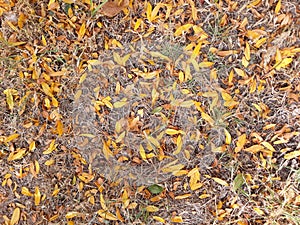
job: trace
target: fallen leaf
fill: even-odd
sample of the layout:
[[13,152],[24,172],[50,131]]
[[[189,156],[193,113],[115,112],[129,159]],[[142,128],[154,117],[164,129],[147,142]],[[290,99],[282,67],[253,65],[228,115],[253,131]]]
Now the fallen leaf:
[[14,209],[11,219],[9,224],[12,225],[14,225],[18,223],[20,218],[20,207],[19,209],[18,207]]
[[129,0],[109,0],[100,8],[100,12],[104,15],[109,17],[113,17],[120,13],[123,9],[127,8],[129,4]]

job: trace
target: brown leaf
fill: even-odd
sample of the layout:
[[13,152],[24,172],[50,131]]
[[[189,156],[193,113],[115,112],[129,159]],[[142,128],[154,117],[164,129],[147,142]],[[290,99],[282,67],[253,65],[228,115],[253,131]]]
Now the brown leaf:
[[110,17],[114,17],[115,16],[119,13],[129,5],[129,0],[108,0],[102,7],[100,11],[103,15]]

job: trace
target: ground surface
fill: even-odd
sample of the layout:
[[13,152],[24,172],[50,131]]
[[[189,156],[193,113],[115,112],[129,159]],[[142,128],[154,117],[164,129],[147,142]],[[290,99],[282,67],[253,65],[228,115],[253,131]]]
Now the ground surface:
[[216,224],[300,224],[300,106],[299,102],[300,82],[300,33],[299,4],[297,0],[214,1],[210,0],[186,1],[141,1],[101,2],[90,0],[23,0],[1,0],[0,5],[0,174],[0,224],[7,224]]

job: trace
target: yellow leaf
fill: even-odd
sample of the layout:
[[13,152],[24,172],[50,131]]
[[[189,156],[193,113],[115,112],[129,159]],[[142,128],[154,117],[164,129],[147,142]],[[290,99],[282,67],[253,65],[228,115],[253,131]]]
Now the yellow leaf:
[[176,165],[167,165],[161,169],[163,171],[161,172],[167,173],[171,172],[174,173],[180,170],[185,167],[183,164],[178,164]]
[[144,161],[145,160],[147,159],[145,151],[142,145],[140,143],[139,150],[140,155]]
[[151,13],[150,18],[150,22],[154,21],[158,16],[157,15],[160,9],[163,5],[162,3],[157,3],[152,12]]
[[194,101],[193,100],[189,100],[187,101],[182,102],[178,105],[181,107],[185,107],[188,108],[194,105]]
[[60,137],[63,133],[63,122],[62,124],[61,120],[57,120],[56,124],[57,122],[56,127],[57,125],[57,132]]
[[212,177],[213,180],[219,184],[225,186],[229,186],[229,184],[225,181],[221,179],[216,177]]
[[246,134],[242,134],[238,139],[237,144],[236,142],[237,147],[235,149],[235,153],[237,153],[241,151],[244,146],[246,142]]
[[135,31],[140,27],[142,20],[143,19],[137,19],[137,20],[134,26],[134,31]]
[[192,12],[192,17],[195,22],[198,18],[197,17],[197,10],[195,6],[193,5],[191,6]]
[[277,70],[281,70],[279,69],[284,68],[288,66],[293,60],[292,58],[286,58],[282,60],[279,64],[275,65],[275,69]]
[[275,10],[275,14],[278,14],[281,8],[281,0],[279,0],[277,4],[276,5]]
[[108,210],[108,208],[107,208],[105,200],[102,193],[100,195],[100,203],[103,210]]
[[179,154],[182,149],[183,142],[182,141],[181,135],[178,135],[176,142],[177,148],[173,153],[175,155]]
[[80,215],[80,213],[79,212],[72,211],[70,212],[69,212],[64,216],[68,219],[70,219]]
[[35,205],[36,206],[38,206],[40,204],[41,198],[41,194],[38,187],[35,187],[34,199]]
[[50,144],[48,148],[46,149],[48,150],[43,151],[43,154],[50,154],[51,153],[56,149],[57,145],[56,143],[55,145],[55,140],[53,139]]
[[207,121],[212,127],[214,123],[214,120],[207,114],[203,112],[202,111],[201,116],[205,121]]
[[224,91],[222,91],[221,94],[224,101],[231,101],[232,99],[232,98],[229,94]]
[[110,220],[115,221],[119,219],[114,215],[111,213],[101,209],[102,210],[98,210],[97,213],[99,216],[107,220]]
[[162,60],[171,61],[171,59],[167,56],[166,56],[159,52],[152,51],[148,53],[153,57],[156,57],[162,59]]
[[250,47],[248,42],[246,42],[246,44],[244,52],[245,57],[247,61],[250,61]]
[[252,104],[260,113],[262,111],[261,107],[257,104],[256,103],[252,103]]
[[202,68],[208,68],[213,66],[214,64],[214,62],[210,62],[206,61],[207,62],[203,62],[199,63],[199,67]]
[[246,77],[246,73],[242,70],[238,68],[234,68],[235,72],[240,76],[242,77]]
[[78,40],[80,41],[83,37],[85,34],[86,30],[86,26],[85,22],[83,22],[78,32]]
[[227,130],[227,129],[224,128],[225,138],[226,136],[225,140],[225,144],[229,144],[227,145],[231,144],[231,139],[232,139],[230,134]]
[[111,102],[110,101],[106,99],[102,99],[102,101],[105,105],[106,106],[111,109],[113,109],[113,106]]
[[210,79],[213,80],[217,80],[218,76],[217,70],[218,69],[214,68],[212,70],[211,68],[210,75]]
[[189,198],[191,195],[192,194],[185,194],[181,195],[175,196],[176,201],[177,200]]
[[[83,83],[87,76],[87,73],[85,73],[80,77],[79,84]],[[97,61],[98,61],[98,60],[97,59]]]
[[199,55],[202,44],[202,42],[199,42],[194,49],[192,54],[191,57],[193,59],[194,59]]
[[268,149],[273,152],[275,152],[275,149],[274,148],[270,143],[266,142],[262,142],[261,144]]
[[67,74],[67,71],[63,70],[62,71],[52,72],[48,75],[50,76],[53,77],[58,77],[63,76]]
[[31,197],[32,196],[34,195],[29,191],[29,189],[25,187],[22,187],[21,192],[23,195]]
[[22,149],[18,148],[15,152],[11,152],[8,157],[7,160],[10,161],[17,160],[23,158],[24,154],[25,156],[26,150],[27,149]]
[[184,25],[183,25],[176,29],[175,33],[174,34],[175,36],[179,36],[180,35],[184,32],[187,31],[192,27],[193,27],[193,24],[186,24]]
[[204,185],[202,183],[198,183],[199,180],[200,182],[200,175],[199,170],[197,167],[193,169],[186,175],[190,177],[189,185],[190,185],[191,190],[195,190],[198,189]]
[[47,42],[43,34],[42,37],[42,42],[43,46],[47,46]]
[[260,209],[256,207],[253,208],[256,213],[261,216],[263,216],[265,213]]
[[5,91],[4,89],[4,93],[6,96],[6,101],[8,105],[9,110],[13,111],[14,103],[12,91],[12,89],[6,89]]
[[279,49],[276,49],[275,59],[276,63],[277,66],[282,60],[282,56],[281,53]]
[[286,154],[284,156],[285,159],[289,160],[293,158],[295,158],[299,156],[300,156],[300,150],[296,150],[298,151],[294,151]]
[[152,216],[153,219],[161,223],[165,223],[165,219],[162,218],[158,216]]
[[176,135],[181,133],[183,131],[179,130],[171,129],[166,129],[165,133],[169,135]]
[[44,162],[46,163],[44,163],[46,166],[50,166],[54,164],[55,160],[54,159],[50,159]]
[[149,205],[151,206],[148,206],[146,207],[146,211],[151,212],[155,212],[159,211],[159,208],[155,206]]
[[250,152],[254,154],[264,149],[264,147],[260,145],[254,145],[248,148],[244,149],[245,151]]
[[21,135],[17,134],[13,134],[5,138],[5,142],[7,143],[10,142],[15,139],[19,137]]
[[52,91],[51,90],[49,86],[47,86],[49,85],[44,82],[42,82],[41,85],[43,90],[45,94],[51,97],[53,97]]
[[150,135],[145,137],[147,138],[147,139],[149,143],[154,145],[154,146],[158,148],[160,145],[160,144],[157,139],[153,137]]
[[26,20],[26,18],[24,14],[25,13],[20,12],[22,13],[19,13],[18,24],[18,26],[21,30],[24,26],[24,24]]
[[247,8],[251,8],[255,6],[256,6],[261,3],[261,0],[255,0],[251,2],[247,7]]
[[152,7],[152,6],[148,1],[146,11],[147,19],[151,22]]
[[122,101],[119,101],[114,103],[113,106],[115,108],[120,108],[127,104],[126,100]]
[[20,207],[19,209],[18,207],[14,209],[12,217],[9,224],[12,225],[14,225],[18,223],[20,218]]
[[104,154],[104,158],[105,156],[106,160],[110,160],[108,159],[113,156],[113,154],[111,150],[109,148],[108,143],[107,145],[106,141],[103,140],[103,149],[102,149]]
[[122,61],[121,57],[117,52],[113,52],[113,58],[114,60],[117,64],[122,65]]
[[262,39],[257,40],[254,46],[257,48],[260,48],[267,40],[267,38],[260,38]]
[[176,223],[182,223],[183,221],[182,217],[180,216],[175,216],[171,218],[171,222]]
[[199,196],[200,199],[204,199],[210,197],[212,195],[208,194],[203,194]]
[[254,79],[250,84],[250,88],[249,93],[251,93],[255,92],[257,85],[256,79]]

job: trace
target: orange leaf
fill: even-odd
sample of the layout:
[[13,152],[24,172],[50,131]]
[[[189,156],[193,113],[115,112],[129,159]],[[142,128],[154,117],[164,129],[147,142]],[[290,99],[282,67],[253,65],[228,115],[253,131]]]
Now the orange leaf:
[[182,217],[180,216],[174,216],[173,218],[172,216],[171,222],[176,223],[182,223],[183,221]]
[[61,120],[57,120],[57,125],[56,123],[57,127],[57,132],[60,137],[63,133],[63,122],[62,124]]
[[228,56],[233,54],[237,54],[239,52],[236,50],[228,50],[226,51],[217,51],[216,55],[217,54],[219,56],[223,57]]
[[85,34],[86,30],[86,26],[85,22],[83,22],[78,32],[78,40],[80,41],[83,37]]
[[234,153],[237,153],[241,151],[244,146],[246,142],[246,134],[242,134],[238,139],[237,143],[236,144],[237,146],[234,151],[236,152]]

